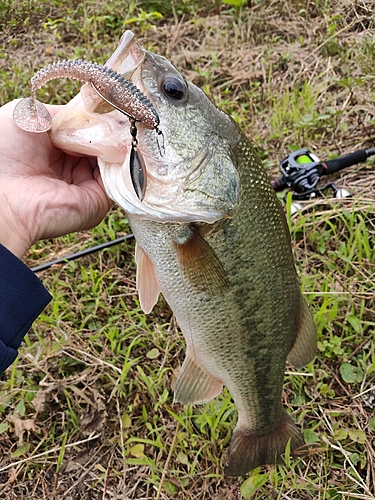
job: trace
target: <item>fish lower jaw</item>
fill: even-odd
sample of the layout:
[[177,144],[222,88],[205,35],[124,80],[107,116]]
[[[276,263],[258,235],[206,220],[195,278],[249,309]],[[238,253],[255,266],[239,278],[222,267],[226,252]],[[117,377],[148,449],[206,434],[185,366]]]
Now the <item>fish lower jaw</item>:
[[161,196],[157,204],[150,202],[147,190],[144,197],[141,201],[135,191],[130,174],[130,169],[126,163],[117,163],[107,162],[100,157],[98,161],[104,186],[108,196],[129,214],[134,216],[139,219],[152,221],[160,223],[179,223],[186,224],[196,222],[201,222],[211,224],[227,216],[220,211],[211,211],[201,207],[182,207],[178,203],[178,195],[170,197],[166,199]]
[[116,163],[122,163],[125,156],[127,156],[129,148],[122,144],[115,148],[110,144],[106,147],[102,144],[96,144],[95,141],[87,141],[85,137],[82,139],[78,139],[75,128],[70,131],[65,129],[60,133],[52,134],[51,138],[53,145],[68,154],[75,156],[80,156],[101,157],[106,161]]
[[172,211],[158,210],[151,207],[147,207],[145,202],[136,203],[132,203],[127,200],[121,199],[123,200],[114,199],[111,195],[110,197],[117,203],[129,214],[137,217],[138,219],[147,220],[158,223],[178,223],[185,224],[202,222],[203,223],[212,224],[223,218],[225,215],[219,212],[207,213],[205,212],[187,213],[176,211]]

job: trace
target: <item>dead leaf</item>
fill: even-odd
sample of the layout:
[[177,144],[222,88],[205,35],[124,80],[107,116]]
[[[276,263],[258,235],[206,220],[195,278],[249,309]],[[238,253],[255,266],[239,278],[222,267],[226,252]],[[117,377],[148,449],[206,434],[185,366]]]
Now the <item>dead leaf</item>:
[[18,473],[16,468],[15,467],[11,467],[8,473],[8,483],[14,483],[17,479]]
[[[34,398],[31,402],[31,404],[37,412],[35,413],[39,413],[43,411],[47,400],[47,396],[48,396],[54,391],[59,390],[59,385],[53,381],[52,383],[46,382],[48,376],[45,376],[39,383],[40,388]],[[56,402],[59,402],[57,398],[55,397]]]
[[33,431],[37,432],[39,430],[38,429],[35,424],[35,419],[26,419],[24,420],[19,418],[14,415],[8,415],[7,420],[11,422],[14,426],[14,431],[19,440],[18,442],[18,446],[22,445],[23,441],[23,435],[25,431]]
[[80,421],[80,427],[82,432],[86,434],[90,434],[93,432],[101,430],[103,426],[106,419],[107,415],[106,407],[102,397],[97,389],[92,389],[92,400],[95,402],[89,406],[85,414],[81,416]]
[[80,421],[80,427],[81,431],[85,434],[90,434],[96,431],[101,430],[105,421],[107,416],[107,412],[94,407],[93,405],[90,405],[87,410],[85,414],[81,416]]
[[42,389],[39,389],[36,395],[32,401],[31,400],[31,405],[33,406],[37,413],[38,413],[44,410],[46,399],[47,394],[46,391],[41,388]]

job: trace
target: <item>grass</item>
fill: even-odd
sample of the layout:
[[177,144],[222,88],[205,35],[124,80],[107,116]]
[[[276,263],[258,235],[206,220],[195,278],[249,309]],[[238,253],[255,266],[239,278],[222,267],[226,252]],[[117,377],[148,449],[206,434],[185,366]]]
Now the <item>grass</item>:
[[[170,311],[162,298],[148,317],[141,312],[135,287],[134,243],[130,242],[40,273],[40,278],[55,298],[31,328],[18,358],[2,378],[0,389],[0,490],[2,498],[45,499],[53,498],[190,499],[334,500],[375,498],[375,386],[374,175],[372,162],[342,171],[335,181],[353,194],[351,200],[322,200],[304,203],[304,212],[289,218],[294,253],[302,287],[313,313],[318,332],[317,360],[298,372],[287,366],[283,399],[301,428],[311,451],[307,457],[293,460],[286,456],[287,467],[263,467],[236,481],[222,478],[226,451],[237,414],[228,392],[204,406],[183,406],[173,403],[173,380],[184,358],[184,342]],[[204,88],[221,108],[232,115],[255,143],[271,177],[277,176],[277,163],[295,147],[308,147],[324,159],[374,144],[374,10],[370,2],[341,0],[255,1],[237,7],[224,2],[181,1],[97,2],[14,0],[0,3],[1,103],[28,94],[28,80],[38,68],[58,58],[79,57],[104,62],[115,46],[123,30],[132,28],[145,46],[168,57],[189,78]],[[91,231],[36,244],[25,258],[30,267],[127,233],[129,229],[123,212],[115,208],[102,224]],[[39,100],[64,104],[79,88],[67,80],[50,82],[39,91]]]

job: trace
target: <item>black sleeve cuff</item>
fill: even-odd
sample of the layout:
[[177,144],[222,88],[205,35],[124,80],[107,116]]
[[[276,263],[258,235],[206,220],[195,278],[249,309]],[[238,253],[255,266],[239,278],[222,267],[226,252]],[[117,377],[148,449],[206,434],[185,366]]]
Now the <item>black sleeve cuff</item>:
[[6,369],[17,357],[17,350],[33,322],[51,300],[51,296],[33,272],[20,260],[4,247],[0,244],[0,373]]

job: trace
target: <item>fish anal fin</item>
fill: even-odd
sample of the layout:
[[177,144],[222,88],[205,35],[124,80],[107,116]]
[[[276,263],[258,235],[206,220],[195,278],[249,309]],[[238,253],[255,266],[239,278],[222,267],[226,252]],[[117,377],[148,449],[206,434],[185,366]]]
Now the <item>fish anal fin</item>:
[[196,289],[207,291],[214,294],[224,290],[228,284],[228,280],[224,269],[220,261],[212,248],[201,235],[198,227],[192,227],[192,231],[190,237],[185,241],[175,243],[178,257],[184,274]]
[[313,360],[316,354],[317,344],[317,338],[315,325],[313,319],[306,302],[302,299],[300,318],[299,328],[296,340],[291,350],[288,355],[287,359],[294,367],[299,368],[306,365]]
[[159,294],[161,291],[159,283],[156,276],[154,266],[142,247],[136,244],[135,253],[135,258],[137,267],[136,274],[136,284],[139,296],[140,304],[142,309],[146,314],[150,313],[154,306],[157,302]]
[[292,451],[304,445],[304,441],[300,432],[288,414],[284,411],[283,417],[280,423],[267,434],[261,433],[243,428],[236,428],[232,436],[228,452],[228,458],[224,470],[224,475],[230,477],[239,477],[256,468],[261,465],[282,463],[282,455],[285,451],[287,445],[290,439],[290,450]]
[[174,401],[184,404],[204,403],[212,399],[221,393],[223,386],[222,382],[216,379],[205,370],[196,360],[193,354],[188,350],[186,357],[176,381],[174,393]]

